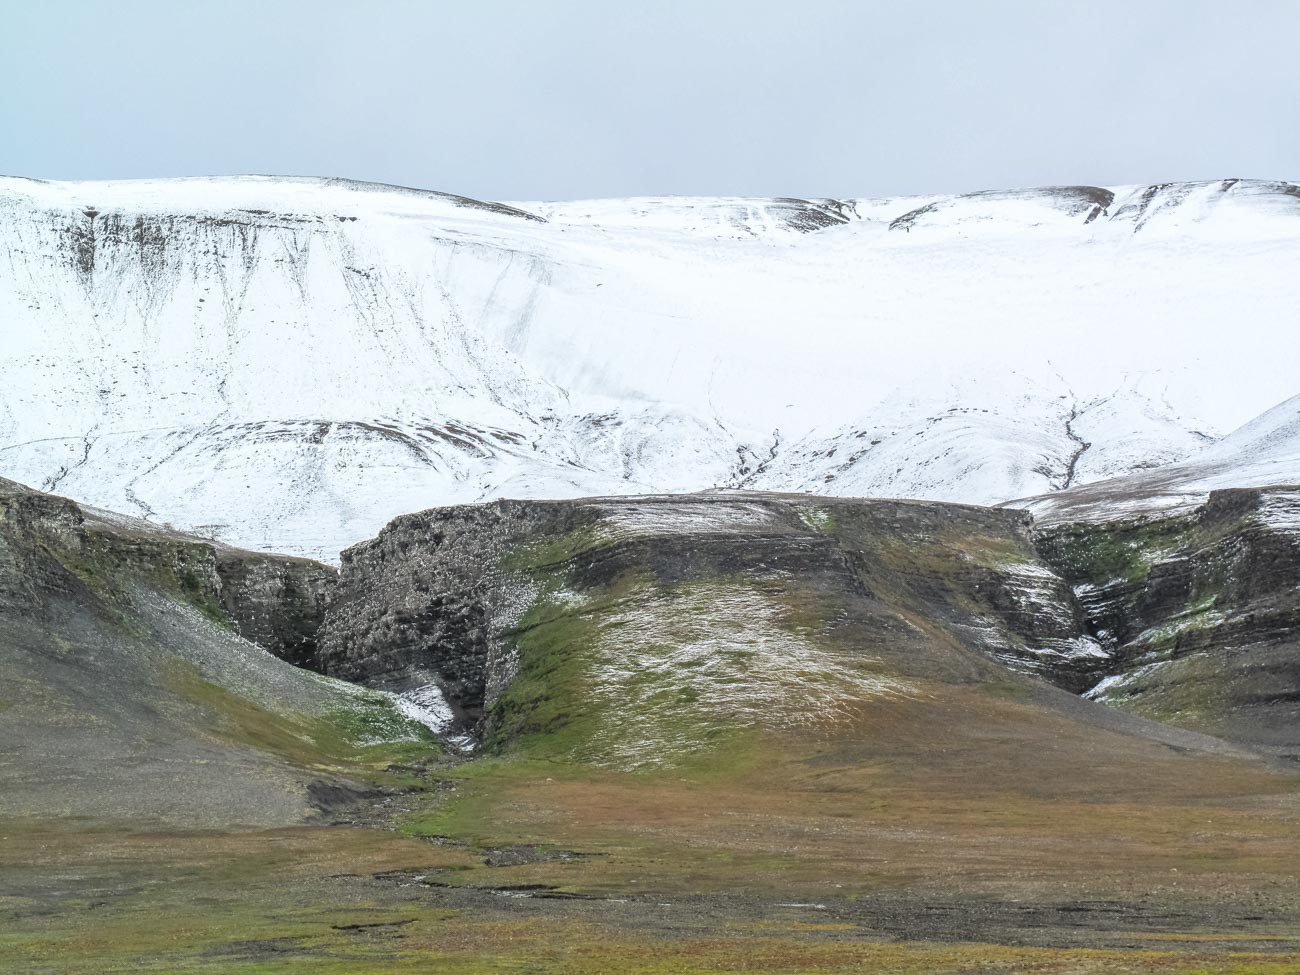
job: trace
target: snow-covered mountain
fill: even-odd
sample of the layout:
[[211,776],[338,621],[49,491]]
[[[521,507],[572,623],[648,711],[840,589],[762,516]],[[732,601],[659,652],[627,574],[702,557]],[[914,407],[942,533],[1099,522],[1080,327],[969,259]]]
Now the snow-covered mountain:
[[[1230,488],[1300,485],[1300,396],[1293,397],[1180,463],[1081,486],[1015,504],[1030,509],[1042,523],[1093,521],[1139,516],[1166,515],[1190,510],[1205,501],[1211,491]],[[1300,526],[1291,510],[1281,515],[1290,529],[1300,532]]]
[[1071,187],[892,200],[662,199],[496,204],[425,191],[337,180],[245,177],[105,183],[0,182],[0,474],[247,546],[330,558],[402,511],[500,496],[537,497],[748,487],[989,502],[1022,497],[1186,459],[1217,436],[1293,393],[1300,347],[1278,347],[1300,307],[1300,187],[1287,183],[1236,180],[1123,188]]

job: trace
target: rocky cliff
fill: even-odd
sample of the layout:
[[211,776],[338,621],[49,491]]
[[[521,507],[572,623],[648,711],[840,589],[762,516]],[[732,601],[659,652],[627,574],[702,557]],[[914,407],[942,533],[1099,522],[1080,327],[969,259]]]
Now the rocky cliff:
[[1152,517],[1047,525],[1037,534],[1038,548],[1045,560],[1072,585],[1086,613],[1088,634],[1107,650],[1092,661],[1088,697],[1143,715],[1297,756],[1300,748],[1300,487],[1215,490],[1204,504],[1191,511]]
[[[322,633],[321,662],[329,673],[374,684],[436,682],[466,724],[499,745],[528,733],[558,733],[580,724],[606,752],[636,763],[673,740],[689,749],[729,725],[818,724],[874,695],[910,695],[931,680],[976,683],[1008,679],[1011,669],[1057,675],[1084,675],[1101,648],[1084,634],[1083,616],[1070,590],[1035,554],[1028,518],[1020,512],[931,503],[836,500],[757,493],[495,504],[437,509],[396,519],[378,538],[344,552],[340,581]],[[640,744],[622,734],[638,721],[659,731]]]
[[[47,567],[56,564],[80,576],[102,581],[107,591],[117,589],[134,576],[144,577],[181,598],[215,621],[228,625],[243,637],[293,664],[315,667],[317,635],[324,616],[326,600],[337,573],[330,567],[305,559],[249,552],[157,527],[136,519],[83,507],[63,498],[34,491],[0,478],[0,508],[4,515],[8,558],[24,558],[24,572],[5,574],[29,604],[44,599],[55,582]],[[53,561],[36,559],[37,553],[53,557]],[[11,544],[20,538],[26,545]]]
[[421,757],[440,752],[426,731],[404,719],[392,698],[298,669],[285,661],[312,662],[333,570],[311,562],[242,552],[92,509],[0,479],[0,734],[6,756],[0,764],[0,816],[41,817],[52,814],[170,825],[282,825],[331,815],[386,779],[385,767],[414,748]]
[[1273,488],[1215,492],[1201,509],[1164,518],[1035,526],[1025,512],[917,502],[857,501],[752,493],[494,504],[436,509],[397,519],[375,539],[344,552],[340,582],[322,631],[321,666],[329,673],[387,688],[438,687],[465,728],[492,742],[569,725],[582,712],[684,713],[724,685],[767,701],[753,708],[792,709],[814,724],[819,710],[846,691],[832,678],[809,676],[821,666],[876,668],[882,688],[911,686],[918,678],[984,682],[1010,671],[1039,676],[1064,689],[1154,719],[1290,755],[1300,743],[1300,659],[1295,634],[1300,615],[1300,490]]

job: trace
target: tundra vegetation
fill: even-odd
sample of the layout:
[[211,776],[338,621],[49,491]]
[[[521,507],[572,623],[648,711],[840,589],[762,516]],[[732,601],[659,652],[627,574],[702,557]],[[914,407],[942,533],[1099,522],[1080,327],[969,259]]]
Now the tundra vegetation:
[[[342,569],[228,549],[0,482],[0,962],[0,970],[29,973],[731,972],[1292,973],[1300,956],[1300,779],[1285,731],[1286,693],[1258,701],[1249,661],[1262,659],[1281,676],[1297,558],[1271,492],[1219,498],[1182,522],[1036,530],[1023,512],[931,503],[867,502],[759,494],[502,503],[409,514],[343,556]],[[407,718],[391,689],[419,680],[443,687],[453,720],[437,734]],[[1187,682],[1140,669],[1195,649],[1214,660],[1195,685],[1221,687],[1195,710],[1175,705]],[[1114,707],[1071,693],[1145,673]]]

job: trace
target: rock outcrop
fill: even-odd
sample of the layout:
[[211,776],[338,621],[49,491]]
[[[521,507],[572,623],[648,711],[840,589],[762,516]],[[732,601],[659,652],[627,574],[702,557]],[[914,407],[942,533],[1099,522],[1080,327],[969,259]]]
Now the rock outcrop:
[[285,661],[312,662],[333,570],[310,562],[241,552],[0,480],[0,741],[0,817],[78,816],[90,820],[175,827],[282,826],[346,814],[386,779],[383,770],[393,762],[424,760],[441,752],[427,731],[405,719],[401,703],[387,696],[310,673]]
[[842,703],[875,693],[909,693],[925,681],[994,682],[1009,676],[1004,664],[1023,671],[1081,674],[1100,649],[1083,634],[1083,617],[1068,587],[1037,557],[1024,513],[936,503],[816,499],[796,495],[730,494],[513,502],[430,510],[396,519],[375,539],[344,552],[338,589],[322,632],[321,662],[329,674],[383,686],[433,679],[467,725],[499,744],[528,732],[558,730],[592,713],[606,705],[634,722],[661,723],[671,713],[716,708],[719,723],[778,720],[815,723]]
[[[1035,526],[1024,512],[918,502],[837,500],[755,493],[498,503],[437,509],[395,519],[377,538],[344,552],[339,587],[323,627],[320,664],[326,672],[373,685],[400,688],[436,682],[464,727],[490,742],[546,727],[556,676],[602,684],[604,670],[617,670],[616,633],[633,643],[702,648],[684,667],[709,669],[725,653],[761,647],[777,632],[878,662],[893,679],[993,680],[990,663],[1041,677],[1064,689],[1152,719],[1288,755],[1300,744],[1300,488],[1217,491],[1197,511],[1156,519]],[[717,678],[741,684],[773,678],[755,667],[785,667],[781,653],[802,659],[795,646]],[[636,711],[637,689],[622,687],[628,708]],[[689,697],[700,688],[668,681]]]
[[[0,561],[0,587],[10,586],[8,597],[26,607],[42,603],[72,575],[99,580],[107,591],[119,588],[133,576],[142,576],[172,592],[214,620],[229,626],[239,635],[291,663],[317,670],[317,638],[336,573],[333,568],[305,559],[243,551],[123,516],[82,507],[67,499],[35,491],[0,478],[0,507],[4,530],[0,543]],[[7,598],[5,588],[0,588],[0,603]]]
[[1088,697],[1149,717],[1300,757],[1300,487],[1282,487],[1216,490],[1199,509],[1160,517],[1047,525],[1038,534],[1038,549],[1046,561],[1072,585],[1087,616],[1088,632],[1108,653],[1091,661]]

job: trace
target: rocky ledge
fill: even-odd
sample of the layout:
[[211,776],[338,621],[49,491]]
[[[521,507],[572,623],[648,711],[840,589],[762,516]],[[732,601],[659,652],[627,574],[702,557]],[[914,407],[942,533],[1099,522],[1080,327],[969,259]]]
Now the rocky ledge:
[[244,551],[120,515],[78,505],[69,500],[35,491],[0,477],[0,606],[27,612],[78,579],[95,581],[101,591],[110,592],[130,584],[133,577],[144,578],[288,662],[318,670],[317,639],[336,574],[330,567],[304,559]]

